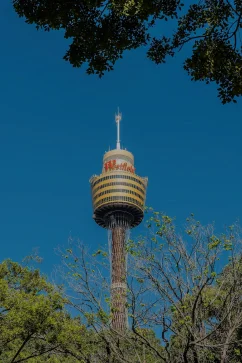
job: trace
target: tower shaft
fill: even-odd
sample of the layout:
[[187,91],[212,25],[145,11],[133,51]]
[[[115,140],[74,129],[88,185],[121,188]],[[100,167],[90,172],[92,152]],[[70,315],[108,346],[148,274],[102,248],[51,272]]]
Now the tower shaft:
[[116,149],[110,150],[104,154],[102,172],[100,175],[94,175],[90,180],[92,192],[93,212],[93,217],[97,224],[108,230],[110,255],[111,273],[111,311],[112,315],[111,324],[112,328],[119,332],[123,332],[128,328],[127,289],[126,243],[127,233],[131,229],[140,224],[143,218],[147,184],[148,179],[138,176],[135,171],[133,154],[125,149],[121,149],[120,142],[120,123],[123,115],[118,111],[115,117],[117,127],[117,138]]
[[126,270],[126,234],[127,228],[123,226],[115,226],[111,231],[111,302],[112,320],[111,324],[113,329],[121,332],[126,330],[127,328],[128,321],[126,304],[127,300],[127,293]]

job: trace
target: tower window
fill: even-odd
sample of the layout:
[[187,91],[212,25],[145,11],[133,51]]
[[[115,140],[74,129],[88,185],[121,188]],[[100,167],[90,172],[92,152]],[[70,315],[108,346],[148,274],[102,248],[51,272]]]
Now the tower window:
[[121,193],[132,194],[136,196],[142,200],[143,200],[144,196],[143,196],[138,193],[133,191],[134,190],[124,189],[111,189],[101,192],[94,197],[94,199],[96,199],[106,194],[115,193]]
[[135,199],[131,197],[121,196],[114,196],[110,197],[106,197],[100,200],[96,203],[94,203],[94,208],[96,208],[101,205],[110,202],[118,202],[118,201],[122,202],[124,201],[129,202],[138,206],[141,208],[143,208],[143,204],[138,201]]
[[116,182],[112,182],[106,183],[96,187],[97,188],[93,189],[93,194],[95,194],[98,190],[111,186],[126,186],[131,187],[138,190],[139,191],[143,194],[145,194],[145,191],[140,187],[135,184],[134,184],[127,182],[122,181],[118,182],[114,181]]

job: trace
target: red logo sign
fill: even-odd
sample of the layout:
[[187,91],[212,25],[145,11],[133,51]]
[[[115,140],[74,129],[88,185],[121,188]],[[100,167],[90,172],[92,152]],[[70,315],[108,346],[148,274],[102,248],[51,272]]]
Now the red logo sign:
[[128,164],[126,163],[117,164],[116,161],[117,160],[110,160],[104,164],[104,167],[106,172],[109,171],[118,170],[127,171],[133,173],[135,172],[135,168],[132,166],[128,166]]

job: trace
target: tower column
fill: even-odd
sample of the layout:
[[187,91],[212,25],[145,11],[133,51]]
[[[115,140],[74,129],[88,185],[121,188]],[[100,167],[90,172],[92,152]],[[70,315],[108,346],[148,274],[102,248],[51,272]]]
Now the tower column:
[[119,110],[115,117],[117,128],[117,138],[116,149],[110,150],[104,154],[102,172],[100,175],[94,175],[90,180],[92,192],[93,212],[93,217],[97,224],[108,230],[111,272],[111,319],[110,323],[112,328],[119,332],[125,332],[128,327],[127,290],[126,242],[129,230],[139,225],[143,218],[147,184],[147,179],[136,174],[133,154],[125,149],[121,149],[120,142],[120,124],[122,116]]
[[126,308],[127,296],[126,267],[126,233],[127,229],[123,226],[115,226],[111,231],[111,292],[111,304],[112,318],[111,325],[113,329],[122,332],[126,330],[128,326],[127,307]]

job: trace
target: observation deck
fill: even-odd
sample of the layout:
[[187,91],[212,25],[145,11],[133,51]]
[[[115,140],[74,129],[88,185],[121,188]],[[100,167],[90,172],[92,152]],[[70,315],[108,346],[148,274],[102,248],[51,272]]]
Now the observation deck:
[[138,176],[135,172],[134,161],[134,157],[132,153],[124,149],[120,149],[120,122],[122,117],[119,112],[115,117],[117,128],[117,140],[116,149],[106,152],[103,158],[103,167],[101,175],[97,176],[93,176],[90,180],[92,192],[92,199],[94,212],[93,217],[97,224],[104,228],[110,229],[118,225],[130,228],[134,227],[141,223],[144,215],[144,207],[146,196],[146,192],[148,179]]
[[93,217],[97,224],[105,228],[110,228],[111,216],[126,221],[131,229],[141,223],[144,213],[144,206],[146,197],[147,179],[139,176],[135,173],[134,162],[134,158],[133,154],[126,150],[119,149],[115,149],[108,152],[106,152],[103,158],[103,167],[102,174],[98,176],[93,176],[90,180],[92,192],[92,198],[94,214]]

